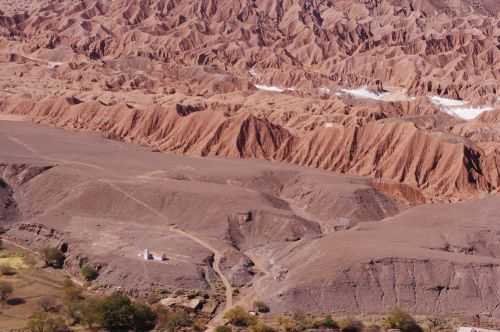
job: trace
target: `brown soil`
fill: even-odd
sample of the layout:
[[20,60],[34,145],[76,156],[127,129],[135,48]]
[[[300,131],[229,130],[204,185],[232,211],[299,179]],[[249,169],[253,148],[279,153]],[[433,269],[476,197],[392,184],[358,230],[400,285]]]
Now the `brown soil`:
[[[76,276],[81,265],[90,260],[101,271],[95,287],[107,291],[119,286],[136,296],[146,296],[155,290],[198,289],[216,296],[227,307],[259,298],[269,303],[273,312],[294,311],[356,313],[381,313],[397,305],[419,314],[459,314],[484,313],[499,318],[496,218],[500,183],[500,45],[500,6],[496,0],[416,1],[208,0],[193,1],[135,0],[101,1],[0,1],[0,225],[9,227],[8,238],[34,249],[51,244],[67,249],[66,270]],[[143,261],[139,255],[145,248],[168,254],[166,263]],[[232,297],[234,289],[241,289],[241,295]],[[477,110],[485,111],[476,117],[470,115]]]

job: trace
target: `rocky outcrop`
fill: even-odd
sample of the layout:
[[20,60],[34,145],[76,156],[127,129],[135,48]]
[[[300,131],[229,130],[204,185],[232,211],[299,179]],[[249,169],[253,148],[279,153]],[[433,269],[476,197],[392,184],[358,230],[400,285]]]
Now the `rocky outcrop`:
[[[94,61],[106,57],[138,56],[181,66],[212,66],[235,74],[232,84],[222,79],[223,73],[210,84],[213,92],[231,91],[230,85],[249,85],[244,81],[255,79],[248,71],[258,72],[260,80],[276,85],[315,88],[328,84],[351,86],[369,85],[381,90],[381,86],[406,86],[413,95],[433,94],[472,99],[494,94],[500,89],[497,80],[499,59],[497,41],[500,32],[495,20],[500,8],[492,1],[458,1],[448,6],[427,0],[412,2],[407,1],[359,2],[352,6],[347,1],[289,1],[285,2],[269,0],[253,3],[228,1],[203,1],[198,3],[122,0],[107,4],[97,1],[82,2],[77,5],[67,1],[46,4],[40,1],[33,3],[28,15],[0,16],[0,25],[8,36],[16,33],[23,36],[32,51],[63,47]],[[132,82],[131,89],[144,83]]]
[[23,164],[1,163],[0,161],[0,177],[5,183],[15,190],[16,189],[34,178],[39,175],[53,167],[52,165],[35,165]]
[[147,110],[132,108],[125,105],[104,106],[96,102],[74,104],[63,98],[50,98],[38,103],[27,100],[9,100],[4,103],[2,112],[29,116],[37,121],[63,127],[99,131],[108,137],[151,146],[159,150],[199,156],[218,156],[234,158],[255,158],[280,161],[342,173],[372,177],[377,180],[403,184],[420,191],[429,199],[456,199],[472,197],[481,192],[490,192],[499,187],[499,171],[495,161],[496,155],[487,153],[479,146],[465,138],[440,132],[429,132],[419,128],[411,122],[393,120],[370,122],[362,126],[334,126],[330,128],[317,128],[303,134],[295,133],[264,118],[242,113],[228,116],[220,112],[207,110],[180,115],[177,109],[157,107]]
[[326,310],[346,314],[361,312],[375,314],[383,314],[395,307],[400,307],[415,313],[429,315],[443,314],[452,312],[456,315],[488,314],[496,317],[500,316],[498,308],[500,301],[492,290],[500,283],[500,264],[466,264],[435,260],[421,260],[390,258],[384,258],[353,265],[348,269],[341,271],[329,282],[323,286],[303,284],[296,288],[294,287],[282,293],[273,301],[281,310],[290,311],[303,310],[320,313]]
[[44,166],[23,164],[7,163],[0,163],[0,225],[8,225],[20,219],[22,215],[19,210],[17,199],[17,189],[24,184],[52,167],[53,166]]
[[13,190],[4,180],[0,178],[0,225],[2,225],[16,221],[18,217],[18,213],[17,204],[15,200]]
[[[499,195],[483,199],[450,205],[444,204],[424,205],[411,209],[378,223],[360,224],[355,230],[328,234],[317,240],[301,245],[292,244],[267,253],[271,266],[269,275],[262,281],[262,288],[258,295],[270,303],[273,310],[292,312],[300,309],[319,313],[331,311],[347,315],[357,313],[382,314],[397,306],[418,314],[429,315],[444,314],[463,318],[481,314],[500,319],[500,300],[495,290],[500,284],[500,274],[497,219],[496,214]],[[288,271],[284,275],[278,271]]]

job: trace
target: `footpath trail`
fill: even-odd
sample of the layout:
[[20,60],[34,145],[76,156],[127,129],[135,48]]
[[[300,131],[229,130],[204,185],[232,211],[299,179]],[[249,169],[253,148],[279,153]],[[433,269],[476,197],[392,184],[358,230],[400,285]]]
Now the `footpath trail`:
[[[169,230],[176,233],[197,243],[214,254],[214,259],[213,268],[222,282],[225,288],[225,311],[233,307],[233,288],[228,280],[222,272],[220,268],[220,263],[223,256],[218,250],[202,239],[190,233],[180,229],[175,225],[171,225]],[[168,217],[147,203],[133,196],[129,193],[110,181],[101,179],[100,181],[108,185],[115,190],[119,192],[143,207],[158,217],[170,224],[171,223]],[[222,318],[221,315],[217,315],[210,323],[207,331],[211,331]]]
[[22,147],[29,152],[39,158],[48,162],[54,162],[63,165],[75,165],[82,166],[104,171],[106,169],[100,166],[94,164],[76,161],[57,158],[53,158],[47,155],[42,154],[36,149],[32,146],[24,142],[18,138],[11,136],[6,137],[14,143]]
[[[233,288],[228,280],[223,273],[220,267],[220,263],[223,256],[221,252],[199,237],[184,230],[179,229],[176,225],[172,224],[167,216],[147,203],[135,197],[121,187],[107,179],[100,179],[97,180],[108,185],[115,190],[143,207],[159,218],[171,225],[169,230],[190,240],[197,243],[214,254],[213,269],[221,280],[225,288],[225,308],[209,323],[208,332],[214,329],[218,324],[222,323],[223,316],[223,312],[233,307]],[[106,170],[100,166],[93,164],[55,158],[45,155],[43,155],[33,147],[19,139],[15,137],[9,136],[8,138],[14,143],[19,145],[34,155],[44,160],[61,163],[62,164],[70,164],[84,166],[100,170]],[[39,254],[28,248],[9,241],[12,244],[36,254]],[[75,283],[81,284],[80,282],[72,278]]]

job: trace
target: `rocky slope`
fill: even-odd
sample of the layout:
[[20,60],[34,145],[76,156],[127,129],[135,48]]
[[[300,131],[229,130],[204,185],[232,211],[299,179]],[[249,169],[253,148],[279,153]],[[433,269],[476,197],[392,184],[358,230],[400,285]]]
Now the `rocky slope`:
[[[261,299],[269,303],[273,312],[295,311],[381,314],[396,306],[421,314],[467,315],[485,313],[500,320],[497,208],[500,183],[500,5],[496,0],[337,0],[162,0],[0,1],[0,225],[9,225],[8,237],[36,249],[50,243],[64,248],[68,257],[66,268],[76,276],[81,265],[89,261],[101,272],[95,285],[104,291],[119,286],[138,296],[162,289],[200,289],[229,304],[233,287],[243,291],[233,302]],[[168,263],[143,261],[139,255],[146,248],[168,254]],[[73,134],[46,125],[80,132]]]
[[499,28],[496,24],[500,6],[493,1],[457,1],[447,4],[437,1],[356,1],[324,1],[301,0],[275,1],[268,0],[256,1],[207,0],[201,1],[131,0],[107,1],[92,0],[75,3],[67,1],[52,2],[45,6],[37,6],[36,1],[29,16],[13,19],[6,16],[2,25],[22,36],[31,52],[57,48],[68,49],[92,59],[137,55],[182,66],[212,65],[243,77],[257,76],[264,83],[299,88],[317,88],[323,85],[339,84],[347,86],[374,85],[378,81],[388,85],[406,87],[412,95],[436,94],[464,98],[487,97],[499,90],[498,79],[499,66],[498,49]]
[[499,317],[498,300],[495,289],[499,286],[500,268],[498,257],[496,212],[499,196],[473,202],[457,204],[452,207],[439,205],[420,207],[413,209],[381,223],[360,226],[355,231],[331,234],[315,242],[290,245],[281,251],[275,251],[270,255],[282,271],[289,271],[276,279],[276,266],[271,269],[260,295],[275,305],[276,310],[293,311],[302,308],[314,312],[333,311],[347,314],[360,312],[369,313],[382,313],[396,306],[405,307],[414,312],[429,315],[457,313],[471,316],[476,315]]
[[[199,289],[222,302],[220,278],[214,271],[214,250],[221,253],[221,271],[233,287],[240,288],[240,296],[235,296],[232,303],[250,305],[255,298],[270,304],[273,313],[304,311],[315,313],[333,312],[337,315],[382,314],[397,306],[418,314],[468,317],[479,314],[500,320],[498,292],[500,285],[500,257],[498,217],[499,195],[455,204],[428,204],[406,209],[377,188],[381,186],[367,178],[342,176],[309,168],[252,160],[206,159],[156,153],[135,146],[107,140],[94,134],[74,133],[32,124],[0,121],[3,166],[0,173],[3,181],[11,186],[20,218],[6,233],[9,238],[35,249],[51,244],[63,248],[67,257],[65,268],[77,277],[82,264],[90,263],[99,269],[99,276],[93,285],[104,292],[118,286],[139,297],[160,290]],[[144,261],[141,254],[145,248],[168,255],[168,262]],[[399,192],[411,194],[402,187]]]
[[370,176],[388,187],[393,183],[404,184],[431,200],[456,200],[496,191],[498,187],[497,143],[500,135],[494,112],[487,112],[470,122],[452,115],[497,108],[499,85],[498,4],[491,1],[456,1],[445,6],[440,1],[308,1],[162,1],[122,1],[32,2],[27,10],[10,11],[1,16],[0,60],[6,74],[0,81],[0,111],[67,128],[100,131],[108,137],[148,145],[158,150],[192,155],[277,160],[349,174]]
[[[209,291],[219,287],[220,280],[213,270],[214,254],[198,241],[205,241],[224,254],[221,260],[221,268],[235,287],[247,285],[254,277],[253,263],[245,252],[250,249],[314,238],[325,232],[332,231],[338,220],[349,220],[351,228],[363,221],[377,221],[396,214],[404,207],[375,188],[368,179],[343,177],[311,169],[252,161],[192,158],[155,153],[129,145],[110,141],[94,135],[78,135],[58,130],[0,121],[0,143],[7,148],[0,150],[0,179],[7,189],[1,188],[0,199],[14,199],[17,220],[4,219],[12,211],[0,204],[0,226],[9,222],[8,238],[37,250],[51,245],[63,248],[67,257],[65,268],[78,278],[80,265],[90,262],[99,269],[100,275],[95,285],[104,291],[119,286],[135,295],[144,296],[158,290],[193,289]],[[145,248],[168,255],[168,262],[145,262],[141,256]],[[336,209],[311,203],[307,197],[328,197]],[[70,152],[78,145],[77,152]]]
[[500,186],[496,150],[486,152],[481,146],[467,139],[449,134],[422,130],[410,122],[396,121],[382,121],[370,122],[360,127],[348,127],[338,126],[318,128],[301,134],[258,117],[240,112],[232,116],[224,116],[221,112],[186,107],[178,104],[174,107],[167,108],[157,107],[147,110],[131,108],[124,105],[104,106],[96,102],[83,103],[67,98],[49,98],[35,104],[30,100],[8,100],[2,105],[5,113],[30,116],[40,122],[67,128],[83,129],[103,132],[108,137],[148,145],[162,151],[199,156],[214,156],[234,158],[255,158],[281,161],[343,173],[370,176],[382,182],[402,183],[421,191],[429,199],[436,197],[451,200],[470,197],[479,192],[491,192]]

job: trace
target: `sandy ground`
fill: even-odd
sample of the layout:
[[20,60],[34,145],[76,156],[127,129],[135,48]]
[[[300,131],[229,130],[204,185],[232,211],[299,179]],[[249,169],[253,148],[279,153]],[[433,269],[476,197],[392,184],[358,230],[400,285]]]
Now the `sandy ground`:
[[[85,248],[84,254],[106,266],[101,276],[103,286],[123,286],[144,291],[153,287],[178,287],[208,289],[212,287],[205,273],[211,273],[222,283],[226,308],[233,305],[233,284],[237,283],[232,277],[227,265],[221,267],[221,259],[235,250],[228,238],[227,218],[240,212],[255,209],[262,215],[262,229],[243,245],[249,247],[279,241],[280,237],[299,237],[320,232],[315,222],[294,215],[294,206],[270,195],[279,182],[295,177],[294,186],[301,187],[298,183],[301,175],[333,182],[331,188],[350,196],[360,189],[369,189],[369,179],[341,177],[324,172],[274,163],[213,158],[192,158],[175,155],[154,153],[146,148],[103,139],[100,135],[89,133],[73,134],[64,130],[15,121],[0,121],[0,143],[4,147],[0,153],[0,160],[9,165],[49,165],[54,167],[18,188],[15,196],[23,215],[19,221],[38,222],[65,233],[65,237],[78,251]],[[143,261],[140,255],[145,248],[167,254],[169,260],[164,263]],[[265,235],[272,222],[277,223],[276,239]],[[29,234],[14,234],[20,242],[33,242]],[[205,263],[210,255],[214,258],[209,271],[203,272]],[[260,178],[270,177],[270,183],[261,182]],[[250,271],[245,271],[247,280],[251,279]],[[296,229],[296,225],[303,224],[304,229]],[[350,208],[356,210],[355,202]]]
[[[61,271],[43,270],[26,264],[23,257],[30,257],[31,253],[6,244],[6,250],[0,250],[0,253],[12,255],[16,253],[20,256],[13,256],[15,260],[21,260],[23,264],[11,264],[18,272],[12,276],[1,276],[0,280],[9,282],[13,285],[14,291],[10,298],[9,304],[3,305],[0,314],[0,330],[5,331],[24,328],[28,319],[35,311],[39,310],[39,300],[45,297],[51,297],[59,300],[63,293],[62,289],[65,278],[65,274]],[[5,265],[5,260],[0,263]],[[33,260],[36,258],[29,258],[28,259]]]
[[[371,187],[370,179],[336,175],[332,173],[277,163],[211,158],[196,158],[153,152],[148,148],[107,140],[94,133],[71,132],[26,122],[0,121],[0,157],[3,177],[11,185],[19,212],[8,237],[33,248],[50,243],[69,243],[70,252],[70,273],[81,256],[103,267],[96,284],[105,289],[123,287],[137,294],[146,294],[153,289],[199,289],[220,300],[224,309],[239,304],[250,306],[255,299],[262,299],[270,304],[274,312],[301,310],[320,312],[331,310],[345,314],[385,311],[398,304],[420,314],[489,312],[496,318],[498,301],[488,289],[500,286],[500,252],[496,244],[497,234],[496,216],[497,196],[459,204],[425,205],[405,210]],[[139,255],[146,248],[167,254],[168,262],[144,261]],[[337,218],[351,219],[353,228],[343,231],[334,231]],[[469,312],[463,312],[462,302],[474,295],[477,299],[468,301]],[[240,296],[232,296],[235,289],[240,289]],[[214,324],[220,321],[221,315],[217,315]]]
[[27,120],[26,117],[19,115],[4,114],[0,114],[0,121],[25,121]]

